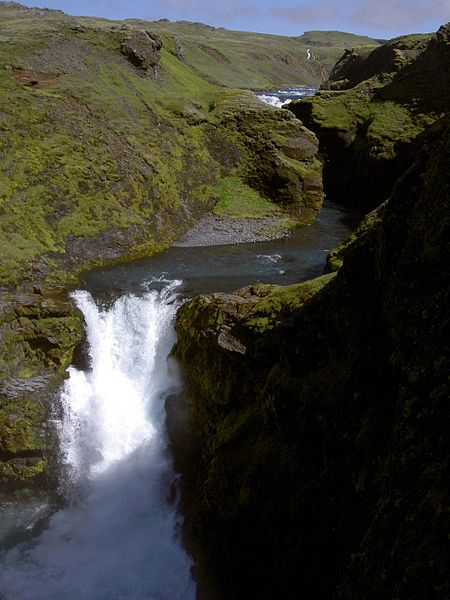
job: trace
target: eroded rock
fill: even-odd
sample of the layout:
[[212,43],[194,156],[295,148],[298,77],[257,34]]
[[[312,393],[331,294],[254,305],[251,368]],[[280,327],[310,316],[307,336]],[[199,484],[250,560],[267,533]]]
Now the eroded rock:
[[160,54],[162,46],[162,39],[158,34],[142,30],[135,30],[122,42],[121,50],[125,57],[136,67],[144,71],[156,73],[156,69],[160,59]]

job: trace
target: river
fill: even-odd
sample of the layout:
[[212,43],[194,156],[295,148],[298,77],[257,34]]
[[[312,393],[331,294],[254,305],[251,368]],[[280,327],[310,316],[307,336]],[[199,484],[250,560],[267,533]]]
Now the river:
[[48,507],[37,501],[2,508],[3,550],[0,559],[0,599],[9,600],[195,600],[196,586],[191,576],[192,562],[180,543],[181,518],[177,511],[177,476],[173,469],[166,435],[164,403],[166,396],[182,387],[176,365],[168,355],[175,340],[174,323],[178,306],[194,294],[233,290],[256,281],[287,284],[311,278],[322,272],[327,251],[339,244],[356,224],[356,218],[335,205],[325,204],[316,224],[296,230],[290,238],[253,244],[194,248],[173,248],[159,255],[123,265],[90,272],[72,297],[85,317],[88,363],[86,368],[72,366],[60,395],[62,411],[55,412],[54,423],[60,440],[61,462],[60,493],[65,502],[49,515]]

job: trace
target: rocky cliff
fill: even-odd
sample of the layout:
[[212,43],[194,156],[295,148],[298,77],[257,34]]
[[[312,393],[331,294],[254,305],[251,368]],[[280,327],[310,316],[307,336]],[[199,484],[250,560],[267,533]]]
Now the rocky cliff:
[[[175,451],[185,478],[184,504],[186,540],[198,563],[205,596],[213,599],[303,598],[443,600],[450,595],[449,560],[450,475],[448,462],[450,338],[450,282],[448,266],[450,232],[449,117],[439,120],[425,135],[420,151],[396,185],[389,200],[365,221],[356,235],[334,255],[329,268],[341,268],[313,281],[284,288],[257,285],[229,295],[200,296],[182,307],[177,320],[178,341],[174,352],[183,364],[188,392],[188,416],[174,399],[168,405]],[[192,440],[187,444],[180,432],[183,414],[190,424]],[[194,447],[193,457],[185,448]]]
[[67,297],[82,270],[101,264],[132,259],[161,251],[220,201],[222,195],[249,191],[267,202],[276,201],[292,222],[312,221],[322,202],[321,165],[317,159],[317,139],[292,116],[264,105],[250,92],[228,90],[208,79],[183,54],[179,39],[161,27],[140,23],[123,23],[70,17],[58,11],[25,8],[17,3],[1,3],[0,78],[2,89],[0,101],[0,238],[2,299],[0,321],[2,352],[0,367],[0,482],[5,490],[10,485],[26,486],[44,472],[47,438],[46,419],[54,403],[50,392],[72,360],[73,352],[81,338],[81,320]]
[[450,25],[443,25],[435,36],[415,35],[396,38],[370,51],[362,49],[347,51],[335,67],[328,82],[323,86],[328,88],[315,97],[291,103],[289,107],[302,122],[318,136],[324,160],[324,186],[328,197],[344,205],[353,207],[362,212],[370,211],[386,199],[397,179],[410,163],[422,142],[421,137],[424,130],[447,111],[450,104],[450,83],[447,75],[450,71]]

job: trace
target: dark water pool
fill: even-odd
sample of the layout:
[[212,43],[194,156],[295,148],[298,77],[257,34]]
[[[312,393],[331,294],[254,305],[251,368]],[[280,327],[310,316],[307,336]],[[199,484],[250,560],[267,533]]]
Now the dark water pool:
[[334,204],[326,202],[315,224],[298,228],[289,238],[267,242],[221,246],[183,248],[174,247],[159,255],[117,266],[95,270],[87,274],[80,285],[95,297],[103,301],[130,291],[138,293],[144,283],[151,282],[154,288],[156,279],[182,280],[181,290],[187,297],[198,293],[231,292],[249,284],[258,282],[284,285],[306,280],[322,274],[327,252],[342,242],[356,226],[359,220],[357,216]]

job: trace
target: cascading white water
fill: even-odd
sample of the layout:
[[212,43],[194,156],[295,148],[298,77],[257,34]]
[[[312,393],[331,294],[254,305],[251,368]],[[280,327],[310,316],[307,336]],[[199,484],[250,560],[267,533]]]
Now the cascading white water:
[[173,322],[177,307],[175,289],[179,282],[172,282],[161,292],[151,291],[140,297],[130,295],[119,298],[109,310],[99,310],[88,292],[76,292],[73,297],[85,316],[91,367],[88,373],[72,368],[62,394],[63,416],[58,425],[67,476],[68,506],[53,515],[47,530],[34,541],[17,547],[2,558],[0,566],[0,597],[9,600],[194,600],[195,585],[190,576],[191,561],[183,549],[177,536],[180,523],[175,507],[168,499],[174,479],[164,431],[164,398],[179,385],[176,371],[166,359],[174,340]]
[[268,95],[270,94],[259,94],[261,95],[257,95],[258,99],[265,103],[275,107],[280,108],[287,104],[288,104],[293,100],[289,99],[282,99],[277,96],[274,94]]
[[318,91],[314,88],[300,87],[292,87],[281,89],[275,92],[266,92],[261,94],[257,94],[257,98],[266,104],[268,104],[277,108],[281,108],[289,104],[294,100],[314,95]]

